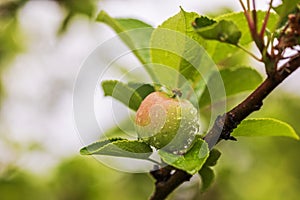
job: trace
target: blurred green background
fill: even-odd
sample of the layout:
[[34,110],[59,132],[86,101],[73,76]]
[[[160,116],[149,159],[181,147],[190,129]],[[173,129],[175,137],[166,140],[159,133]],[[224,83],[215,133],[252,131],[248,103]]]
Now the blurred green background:
[[[72,114],[72,97],[73,85],[81,63],[96,46],[114,35],[110,29],[93,21],[97,12],[103,9],[115,16],[140,18],[155,26],[178,11],[181,4],[186,10],[204,13],[211,13],[220,12],[240,9],[236,0],[225,1],[214,0],[209,3],[198,1],[150,1],[117,1],[96,1],[58,0],[54,1],[0,0],[0,92],[1,96],[0,121],[0,200],[38,199],[55,199],[59,200],[94,199],[109,200],[113,199],[128,200],[147,199],[153,190],[153,180],[148,174],[119,172],[104,165],[92,158],[80,156],[78,151],[82,145],[74,129]],[[223,153],[215,169],[217,176],[213,186],[204,194],[200,193],[201,180],[196,177],[189,183],[182,186],[168,198],[173,200],[192,199],[228,200],[234,199],[251,200],[280,199],[299,200],[300,176],[299,141],[283,138],[258,138],[250,139],[240,138],[238,142],[223,142],[217,147]],[[263,109],[251,116],[270,117],[280,119],[289,123],[300,133],[300,110],[299,73],[296,73],[271,95],[266,100]],[[259,1],[259,7],[265,8],[267,3]],[[249,62],[256,66],[259,71],[263,69],[251,60]],[[236,97],[236,103],[242,98]]]

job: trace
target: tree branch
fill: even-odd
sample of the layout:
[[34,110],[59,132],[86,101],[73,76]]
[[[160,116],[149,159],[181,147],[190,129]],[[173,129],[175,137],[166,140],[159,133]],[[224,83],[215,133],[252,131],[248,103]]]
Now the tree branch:
[[286,78],[300,66],[300,54],[298,54],[288,62],[281,67],[272,77],[270,76],[252,93],[243,101],[238,105],[224,115],[218,117],[214,124],[212,128],[204,138],[208,144],[210,149],[219,141],[223,139],[227,140],[230,139],[235,139],[230,136],[232,131],[236,128],[238,124],[253,112],[260,109],[263,104],[263,100]]
[[167,167],[151,172],[152,176],[157,180],[155,184],[155,192],[150,199],[151,200],[162,200],[166,198],[170,193],[185,181],[189,181],[192,176],[184,171],[174,168],[170,166],[165,166]]

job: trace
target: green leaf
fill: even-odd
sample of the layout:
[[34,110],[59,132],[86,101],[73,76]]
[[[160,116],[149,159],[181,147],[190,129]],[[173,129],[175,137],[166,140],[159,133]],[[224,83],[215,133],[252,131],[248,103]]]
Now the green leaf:
[[151,93],[155,91],[155,90],[154,86],[150,85],[151,84],[141,83],[133,82],[129,82],[128,85],[130,87],[136,91],[140,96],[143,99]]
[[[226,92],[226,96],[228,97],[243,92],[255,89],[260,83],[261,83],[262,79],[261,75],[255,70],[251,68],[247,67],[241,67],[237,68],[233,68],[223,69],[218,72],[215,72],[211,77],[208,84],[212,85],[211,86],[215,85],[214,81],[218,79],[215,77],[220,75],[216,73],[220,73],[221,76],[223,81]],[[199,100],[199,107],[203,107],[206,106],[210,104],[210,92],[215,92],[213,91],[208,91],[208,90],[207,86]],[[216,101],[221,100],[219,101],[224,100],[222,96],[218,97],[217,96],[213,99]],[[216,83],[216,85],[221,85],[217,83]],[[218,91],[217,89],[216,87],[216,91]]]
[[123,83],[116,80],[109,80],[107,81],[103,81],[102,83],[102,87],[104,91],[104,95],[107,96],[111,96],[116,99],[123,103],[123,104],[136,111],[139,107],[143,99],[142,98],[139,94],[139,93],[134,90],[134,89]]
[[113,142],[118,141],[124,140],[121,138],[111,138],[111,139],[99,141],[92,144],[88,146],[84,147],[80,150],[80,153],[83,155],[91,155],[100,148],[101,148],[106,145]]
[[198,172],[201,177],[202,182],[201,189],[202,192],[206,191],[211,185],[213,183],[215,176],[214,171],[209,167],[203,166],[199,172]]
[[[227,59],[231,57],[235,53],[239,51],[240,50],[236,47],[232,45],[225,43],[212,40],[208,40],[207,43],[206,48],[207,52],[211,55],[212,59],[217,63],[221,62],[224,60],[222,59]],[[199,29],[215,24],[215,26],[217,22],[216,21],[205,16],[201,16],[201,17],[195,19],[195,20],[193,23],[194,28]]]
[[[210,26],[207,26],[203,28],[197,28],[196,31],[196,32],[204,38],[206,39],[217,40],[221,42],[237,45],[241,37],[242,33],[234,23],[235,22],[224,20],[222,20]],[[194,22],[197,23],[198,19]],[[198,27],[198,23],[197,26]]]
[[202,76],[208,71],[212,71],[214,64],[210,60],[203,47],[206,43],[204,39],[199,36],[191,25],[195,18],[200,16],[196,13],[192,12],[185,12],[182,8],[179,13],[167,20],[153,32],[151,40],[150,50],[153,66],[155,74],[161,84],[171,88],[180,88],[187,80],[196,81],[200,76],[200,72]]
[[291,138],[299,140],[299,136],[298,136],[293,128],[288,124],[279,120],[268,118],[256,118],[252,119],[249,119],[242,121],[240,125],[233,131],[232,136],[238,137],[241,136],[255,137],[256,136],[278,136],[291,137]]
[[[113,18],[106,13],[105,11],[101,11],[98,15],[96,20],[104,23],[111,27],[118,35],[128,47],[132,50],[135,55],[140,61],[142,64],[146,64],[151,62],[150,58],[150,54],[149,47],[151,35],[154,29],[152,26],[141,21],[136,19],[123,19]],[[149,65],[144,65],[145,68],[154,80],[155,78],[153,75],[152,70]]]
[[216,149],[212,149],[209,154],[209,156],[206,161],[205,164],[207,166],[214,166],[218,163],[217,162],[221,155],[221,152],[220,151]]
[[197,18],[196,18],[194,23],[193,24],[194,28],[202,28],[213,25],[213,24],[217,23],[216,21],[205,16],[201,16]]
[[201,191],[203,192],[208,189],[213,182],[215,177],[215,175],[213,169],[210,168],[214,166],[218,163],[217,162],[221,155],[221,153],[220,151],[216,149],[212,149],[209,154],[209,156],[206,161],[204,165],[200,170],[199,172],[198,172],[201,177],[202,181]]
[[[222,64],[233,56],[237,54],[237,53],[241,53],[240,49],[230,44],[225,43],[214,40],[209,40],[211,41],[207,41],[207,45],[205,46],[206,50],[211,57],[216,63],[221,64]],[[230,13],[218,16],[218,17],[214,19],[218,22],[222,20],[232,21],[242,33],[239,43],[241,45],[247,45],[252,42],[252,40],[248,26],[243,12],[238,12],[234,13]],[[267,29],[271,32],[273,32],[276,28],[277,23],[278,19],[278,15],[271,12],[270,17],[267,25]],[[257,12],[258,24],[259,29],[262,25],[263,20],[266,13],[267,12],[259,11]]]
[[201,177],[202,181],[201,191],[203,192],[208,189],[213,182],[215,177],[215,175],[213,169],[210,168],[214,166],[215,166],[217,162],[221,155],[221,153],[220,151],[216,149],[212,149],[209,154],[209,156],[206,161],[203,167],[198,172]]
[[[246,54],[243,52],[237,47],[233,45],[226,43],[221,42],[214,40],[208,40],[208,44],[206,50],[214,61],[216,63],[219,65],[224,66],[224,63],[229,60],[234,56],[239,55],[237,56],[244,55]],[[228,67],[232,67],[232,65],[225,65]],[[248,55],[249,54],[245,55],[248,56]]]
[[278,24],[278,26],[280,26],[284,24],[287,20],[288,19],[287,16],[291,13],[296,11],[297,9],[297,5],[300,5],[299,0],[285,0],[281,1],[283,2],[282,4],[275,8],[274,9],[279,16],[280,18]]
[[[225,20],[234,22],[234,23],[241,32],[242,34],[239,44],[244,45],[248,44],[253,41],[249,30],[247,22],[245,18],[244,12],[237,12],[235,13],[230,13],[219,16],[214,20],[218,21]],[[271,13],[270,12],[269,20],[267,25],[267,29],[271,32],[275,31],[277,24],[278,18],[279,18],[277,14]],[[260,30],[264,20],[264,18],[267,12],[265,11],[257,11],[257,18],[258,26],[258,30]]]
[[152,150],[150,146],[143,142],[134,140],[135,141],[128,140],[126,139],[116,138],[114,139],[100,141],[93,143],[81,149],[80,152],[83,155],[104,155],[111,156],[124,157],[140,159],[146,159],[152,154]]
[[209,155],[209,151],[207,143],[199,137],[196,137],[195,142],[193,146],[187,153],[183,155],[179,155],[168,152],[161,149],[158,152],[163,161],[168,164],[174,167],[185,171],[190,174],[194,174],[198,172],[201,168],[205,162]]

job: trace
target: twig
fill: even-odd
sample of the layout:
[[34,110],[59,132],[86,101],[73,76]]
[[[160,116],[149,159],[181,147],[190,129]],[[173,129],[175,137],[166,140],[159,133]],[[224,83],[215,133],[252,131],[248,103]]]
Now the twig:
[[[248,11],[242,1],[243,0],[239,0],[240,3],[243,9],[244,13],[245,16],[248,24],[251,35],[256,45],[260,51],[261,52],[263,52],[264,48],[264,42],[259,36],[257,32],[257,28],[256,20],[254,22],[253,16],[251,17],[249,9],[250,9],[250,4],[249,0],[247,0],[248,7]],[[254,9],[253,13],[255,13],[254,16],[256,18],[256,12]]]
[[264,20],[260,33],[260,38],[261,38],[263,39],[267,25],[269,19],[271,8],[272,8],[273,0],[271,0],[269,6],[268,10],[264,19]]
[[249,13],[251,9],[250,4],[250,0],[247,0],[247,9]]
[[[253,24],[254,26],[253,21],[250,15],[249,14],[249,9],[248,11],[249,7],[249,4],[248,7],[248,9],[247,9],[244,4],[242,0],[239,0],[240,3],[244,12],[244,14],[248,23],[250,30],[254,29],[253,28]],[[249,3],[249,1],[246,2]]]
[[247,12],[247,10],[243,2],[241,1],[243,0],[239,0],[240,3],[242,7],[244,12]]
[[257,32],[257,13],[255,0],[252,0],[253,9],[252,12],[252,16],[253,22],[255,26],[253,27],[255,28],[254,31]]

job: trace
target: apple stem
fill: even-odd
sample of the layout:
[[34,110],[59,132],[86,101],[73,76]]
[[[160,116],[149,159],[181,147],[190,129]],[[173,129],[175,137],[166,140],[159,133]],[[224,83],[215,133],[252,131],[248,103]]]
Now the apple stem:
[[181,97],[182,95],[182,94],[181,90],[177,89],[173,89],[172,91],[173,95],[172,98]]

